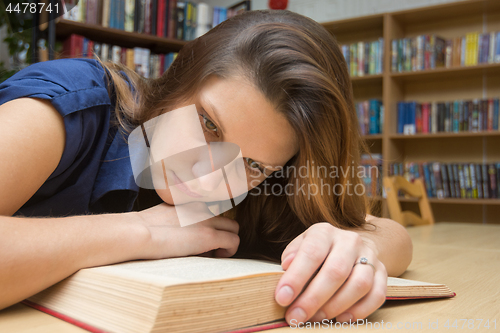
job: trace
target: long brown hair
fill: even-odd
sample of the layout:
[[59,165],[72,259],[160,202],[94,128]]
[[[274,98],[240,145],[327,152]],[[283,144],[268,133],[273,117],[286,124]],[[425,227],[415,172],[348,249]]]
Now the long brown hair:
[[[366,207],[365,195],[357,195],[353,191],[356,185],[363,184],[358,169],[361,153],[367,151],[366,146],[360,135],[347,65],[338,44],[333,36],[317,22],[304,16],[285,10],[257,10],[243,13],[221,23],[204,35],[186,44],[170,67],[159,79],[145,79],[123,66],[109,63],[105,65],[113,79],[117,101],[116,114],[122,127],[126,131],[186,101],[197,93],[205,80],[211,75],[226,78],[236,75],[245,77],[259,89],[277,111],[284,114],[295,131],[299,142],[299,152],[288,162],[283,171],[288,177],[271,176],[249,193],[248,197],[228,214],[240,224],[240,246],[237,256],[253,256],[259,253],[278,261],[285,245],[315,222],[328,222],[339,228],[357,228],[365,225]],[[293,195],[276,195],[263,190],[275,184],[283,187],[290,184],[295,190]],[[134,98],[120,73],[121,70],[126,73],[138,93]],[[306,166],[314,171],[302,176],[286,170],[298,170]],[[312,195],[309,190],[315,186],[327,192]],[[332,177],[333,168],[339,171]]]

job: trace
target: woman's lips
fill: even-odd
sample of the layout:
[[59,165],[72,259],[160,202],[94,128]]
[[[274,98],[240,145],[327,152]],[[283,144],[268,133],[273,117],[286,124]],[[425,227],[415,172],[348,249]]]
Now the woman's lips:
[[188,186],[178,178],[176,174],[172,171],[173,178],[174,182],[174,186],[182,192],[192,197],[199,198],[203,196],[199,194],[190,190]]

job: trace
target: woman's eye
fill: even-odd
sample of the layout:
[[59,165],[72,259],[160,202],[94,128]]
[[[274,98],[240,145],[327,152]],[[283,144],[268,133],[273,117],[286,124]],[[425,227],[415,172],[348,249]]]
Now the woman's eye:
[[209,130],[213,132],[217,132],[218,129],[216,125],[209,119],[203,115],[202,115],[205,127]]
[[264,173],[264,171],[258,162],[255,161],[250,158],[246,158],[246,161],[249,167],[255,171],[260,171],[258,172]]

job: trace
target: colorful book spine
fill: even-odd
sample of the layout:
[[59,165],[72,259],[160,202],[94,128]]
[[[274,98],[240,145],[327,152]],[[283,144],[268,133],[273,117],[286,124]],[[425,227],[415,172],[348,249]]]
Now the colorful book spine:
[[499,188],[500,190],[500,162],[490,163],[454,163],[432,162],[407,162],[405,163],[397,162],[389,164],[388,176],[401,175],[411,182],[418,178],[423,178],[426,191],[428,197],[441,199],[448,198],[479,199],[487,199],[500,198]]

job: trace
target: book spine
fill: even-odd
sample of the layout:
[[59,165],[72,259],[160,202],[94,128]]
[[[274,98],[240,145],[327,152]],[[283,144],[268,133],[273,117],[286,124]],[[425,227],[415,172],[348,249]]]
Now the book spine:
[[435,196],[439,199],[440,199],[444,198],[443,181],[442,183],[441,174],[441,166],[439,162],[434,162],[433,164],[434,178],[435,186],[434,184],[435,190]]
[[469,172],[471,183],[470,181],[471,193],[471,198],[478,198],[478,189],[476,176],[475,167],[474,163],[470,163],[469,166]]
[[449,185],[449,193],[451,198],[455,198],[456,197],[455,180],[453,172],[453,168],[451,163],[447,163],[446,166],[448,179]]
[[496,173],[497,175],[496,165],[494,164],[489,164],[488,170],[490,185],[490,198],[497,198],[499,197],[497,194],[497,180]]
[[453,110],[452,115],[452,131],[456,133],[457,132],[459,131],[459,101],[454,101],[451,107],[452,107]]
[[144,20],[144,33],[149,34],[151,34],[151,0],[145,0],[145,4],[144,9],[145,7]]
[[496,33],[495,44],[495,52],[494,61],[495,63],[499,63],[500,61],[500,31]]
[[443,185],[444,197],[447,198],[451,197],[450,193],[450,189],[448,177],[446,164],[442,164],[440,168],[441,174],[442,183]]
[[364,42],[359,41],[358,44],[357,48],[358,54],[357,58],[358,60],[357,67],[358,65],[358,76],[364,76],[365,72],[364,71],[364,66],[365,52]]
[[466,192],[466,198],[472,198],[472,185],[470,171],[468,164],[463,164],[462,169],[463,167],[463,172],[465,188]]
[[458,165],[458,172],[460,188],[460,197],[462,198],[466,198],[466,187],[464,171],[463,165],[460,162]]
[[499,124],[500,119],[499,114],[500,99],[496,98],[493,101],[493,130],[498,130],[500,129]]
[[487,100],[487,125],[486,129],[489,131],[492,131],[493,129],[493,125],[494,111],[493,98],[492,100],[491,98]]
[[490,198],[489,184],[488,165],[483,163],[481,166],[481,171],[482,185],[483,189],[482,187],[483,198]]
[[416,114],[415,118],[416,126],[416,133],[421,133],[423,132],[423,128],[422,109],[422,104],[420,103],[416,103]]
[[484,198],[483,193],[483,181],[481,173],[481,165],[478,163],[474,163],[475,173],[476,182],[477,190],[477,198]]
[[166,5],[165,0],[156,0],[157,7],[157,11],[152,12],[155,17],[156,15],[156,34],[157,36],[162,37],[166,36],[164,26],[165,28],[165,22],[166,14],[165,7]]
[[496,163],[496,170],[497,172],[496,176],[496,180],[497,198],[499,198],[500,196],[500,163]]
[[457,198],[461,198],[462,196],[461,189],[461,185],[460,181],[458,165],[457,163],[453,163],[452,166],[453,172],[453,176],[455,183],[455,197]]
[[141,8],[141,0],[134,0],[134,32],[140,32],[139,29],[140,22]]
[[185,3],[180,1],[178,3],[177,1],[176,18],[176,38],[180,40],[184,40],[184,22],[185,18],[184,15],[184,11]]
[[[157,34],[158,22],[157,24],[158,15],[160,12],[158,9],[158,1],[160,0],[151,0],[150,4],[151,28],[151,34],[156,36]],[[162,19],[164,11],[161,11],[162,15]]]
[[397,133],[403,133],[404,125],[404,102],[398,102],[397,105],[398,122],[397,123]]
[[431,125],[432,133],[437,133],[438,131],[438,116],[437,103],[433,102],[432,101],[431,108]]

